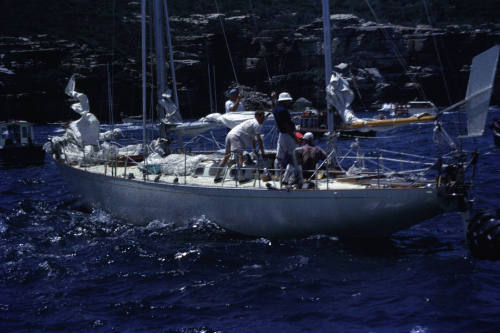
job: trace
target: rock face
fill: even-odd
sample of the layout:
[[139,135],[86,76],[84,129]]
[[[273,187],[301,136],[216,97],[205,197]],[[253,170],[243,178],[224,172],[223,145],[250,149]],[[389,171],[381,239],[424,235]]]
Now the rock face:
[[[321,19],[316,19],[305,25],[255,31],[260,18],[249,15],[207,14],[171,18],[175,65],[181,110],[184,118],[194,118],[210,113],[209,80],[216,93],[214,103],[222,110],[227,87],[237,82],[263,94],[268,94],[272,91],[289,91],[294,98],[305,97],[317,107],[324,106],[323,36]],[[358,110],[383,102],[402,102],[416,98],[433,100],[437,105],[446,105],[462,99],[466,89],[469,67],[473,56],[500,42],[500,25],[466,26],[451,26],[441,29],[424,26],[411,27],[370,22],[351,15],[331,15],[332,33],[332,55],[334,68],[349,79],[356,93],[354,108]],[[1,118],[20,118],[40,122],[75,118],[63,90],[71,74],[78,73],[77,88],[89,97],[92,112],[106,122],[110,117],[108,110],[108,80],[112,89],[115,121],[119,114],[139,114],[141,107],[140,45],[139,36],[140,26],[136,7],[129,17],[121,17],[121,24],[128,32],[121,32],[121,39],[108,45],[102,42],[88,43],[76,37],[72,40],[58,39],[46,34],[0,37],[0,100]],[[500,103],[498,83],[491,103]],[[442,73],[446,78],[449,95],[446,91]],[[435,44],[439,50],[440,59],[436,54]],[[155,59],[149,55],[149,64]],[[226,37],[222,34],[222,21]]]

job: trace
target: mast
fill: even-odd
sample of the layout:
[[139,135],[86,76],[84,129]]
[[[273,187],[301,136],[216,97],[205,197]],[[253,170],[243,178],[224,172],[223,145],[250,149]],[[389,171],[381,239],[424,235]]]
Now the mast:
[[210,113],[214,112],[213,111],[213,101],[212,90],[211,77],[211,73],[210,64],[207,64],[208,68],[208,82],[209,90],[210,108]]
[[180,112],[177,88],[175,70],[174,64],[173,51],[171,35],[169,19],[169,15],[168,11],[167,0],[164,0],[165,21],[166,27],[167,39],[169,54],[169,60],[170,66],[173,85],[173,89],[174,93],[175,103],[177,107],[178,113]]
[[106,66],[107,72],[107,84],[108,104],[108,119],[111,123],[112,129],[114,129],[114,122],[113,105],[112,90],[111,86],[112,84],[112,80],[109,67],[109,62]]
[[147,99],[146,92],[146,0],[142,0],[141,5],[141,28],[142,50],[142,112],[143,134],[143,152],[144,158],[146,155],[146,97]]
[[216,76],[215,65],[212,66],[213,70],[213,76],[214,94],[214,100],[215,112],[218,113],[217,98],[217,93]]
[[[329,0],[322,0],[322,11],[324,39],[324,49],[325,83],[325,92],[330,80],[330,76],[332,71],[331,46],[331,36],[330,15]],[[334,123],[333,112],[330,111],[330,107],[328,99],[326,97],[326,106],[328,121],[328,129],[331,134],[334,130]]]
[[[161,4],[160,0],[154,0],[153,4],[154,4],[153,16],[154,24],[155,55],[156,61],[157,83],[157,95],[159,99],[162,94],[166,92],[165,57],[163,43],[163,31],[161,28],[161,19],[162,13],[161,8]],[[164,118],[164,111],[160,107],[158,112],[162,114],[161,115],[160,119]]]

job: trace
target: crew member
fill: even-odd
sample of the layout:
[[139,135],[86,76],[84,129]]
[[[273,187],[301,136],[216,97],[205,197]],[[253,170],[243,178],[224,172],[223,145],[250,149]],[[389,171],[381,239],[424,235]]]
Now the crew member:
[[238,111],[245,111],[244,107],[242,101],[241,103],[242,94],[240,93],[238,88],[234,88],[229,91],[229,100],[226,101],[225,106],[225,111],[226,113]]
[[[221,173],[230,157],[231,153],[233,152],[238,154],[238,162],[241,167],[243,164],[243,150],[251,144],[255,152],[257,153],[256,142],[258,143],[262,156],[264,156],[264,146],[261,137],[262,129],[262,125],[266,118],[263,111],[256,111],[254,117],[256,118],[247,120],[236,126],[227,134],[225,142],[226,148],[224,157],[217,171],[214,181],[217,183],[222,181]],[[238,174],[238,178],[240,181],[240,177]]]
[[313,144],[314,135],[310,132],[304,133],[303,139],[304,145],[300,147],[295,150],[297,160],[301,166],[303,179],[300,175],[299,176],[299,183],[303,183],[304,178],[310,178],[313,174],[316,168],[317,163],[321,160],[326,160],[327,156],[326,152],[320,147]]
[[[297,163],[295,157],[294,151],[299,141],[295,134],[295,125],[291,119],[289,111],[291,107],[293,99],[288,92],[281,92],[278,97],[277,103],[273,110],[273,115],[279,132],[276,158],[275,163],[275,169],[285,168],[290,162],[294,167],[297,174]],[[290,166],[283,177],[283,182],[287,183],[291,173]]]

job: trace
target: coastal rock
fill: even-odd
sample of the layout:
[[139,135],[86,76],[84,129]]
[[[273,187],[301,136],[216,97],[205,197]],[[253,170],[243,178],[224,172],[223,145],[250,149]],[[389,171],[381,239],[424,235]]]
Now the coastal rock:
[[[284,12],[276,16],[276,27],[258,30],[260,16],[239,12],[225,14],[215,13],[171,17],[176,75],[182,114],[186,118],[197,118],[209,113],[209,78],[212,89],[216,88],[218,108],[225,100],[224,91],[236,81],[252,88],[248,90],[263,93],[249,104],[253,107],[270,108],[270,103],[265,97],[272,91],[288,91],[294,96],[304,96],[317,108],[324,107],[324,93],[320,87],[324,86],[322,19],[317,18],[306,24],[298,24],[298,13]],[[453,25],[439,29],[424,25],[408,26],[374,23],[350,14],[331,15],[332,31],[332,58],[336,69],[349,79],[356,93],[352,108],[359,109],[380,101],[401,102],[416,98],[433,100],[437,105],[446,105],[463,98],[472,57],[500,41],[500,25],[490,24],[477,27],[462,25]],[[34,121],[62,120],[73,117],[63,90],[68,78],[74,73],[81,74],[77,84],[88,96],[93,109],[99,119],[108,120],[107,95],[108,80],[112,88],[116,119],[119,113],[138,114],[141,107],[140,84],[139,33],[138,5],[129,4],[129,13],[120,19],[120,34],[113,43],[110,35],[101,34],[92,40],[78,37],[67,38],[55,37],[46,33],[0,37],[0,79],[2,91],[0,106],[4,118],[22,118]],[[447,99],[442,77],[443,72],[448,83],[451,101]],[[498,84],[491,99],[493,104],[500,103]],[[438,46],[444,68],[441,69],[434,44]],[[154,57],[148,56],[148,68]]]

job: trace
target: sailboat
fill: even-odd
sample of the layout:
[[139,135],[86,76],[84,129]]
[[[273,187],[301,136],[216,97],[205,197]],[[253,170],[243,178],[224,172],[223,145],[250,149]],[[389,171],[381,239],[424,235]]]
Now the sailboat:
[[[283,184],[281,180],[267,177],[266,161],[249,162],[246,166],[232,166],[225,169],[223,181],[215,184],[213,178],[223,154],[216,152],[191,155],[183,153],[160,156],[163,164],[154,164],[146,159],[142,165],[125,165],[119,168],[113,159],[113,155],[100,153],[98,140],[94,136],[78,141],[85,157],[78,161],[68,159],[63,145],[55,146],[53,140],[46,145],[60,172],[72,190],[88,205],[100,207],[132,224],[145,224],[154,220],[163,220],[183,225],[189,218],[203,216],[229,230],[243,234],[262,237],[292,237],[319,234],[328,234],[343,237],[385,237],[445,212],[467,209],[470,184],[466,177],[467,171],[475,167],[475,155],[462,151],[423,161],[404,160],[378,155],[364,155],[354,146],[350,169],[341,167],[348,157],[339,157],[333,136],[327,159],[315,169],[308,188],[299,188]],[[499,48],[496,46],[474,58],[466,98],[453,106],[465,105],[469,116],[468,136],[482,135],[492,89]],[[146,111],[146,77],[145,16],[146,0],[142,0],[143,72],[143,116]],[[176,127],[182,124],[163,120],[179,117],[169,96],[165,96],[163,111],[168,116],[161,119],[165,127],[172,123]],[[329,30],[330,19],[327,0],[323,0],[324,14],[325,50],[329,50]],[[332,91],[328,104],[335,102],[339,111],[345,112],[348,108],[340,93]],[[333,110],[328,110],[329,129],[333,134]],[[410,166],[398,172],[391,168],[391,163]],[[150,153],[143,133],[143,145],[144,157]],[[245,173],[250,181],[243,182],[236,176],[241,172]],[[327,57],[325,73],[331,73],[331,61]],[[436,133],[441,133],[442,126],[437,126]],[[159,8],[159,0],[155,0],[155,9]],[[326,58],[331,52],[325,51]],[[324,83],[329,84],[329,76]]]

